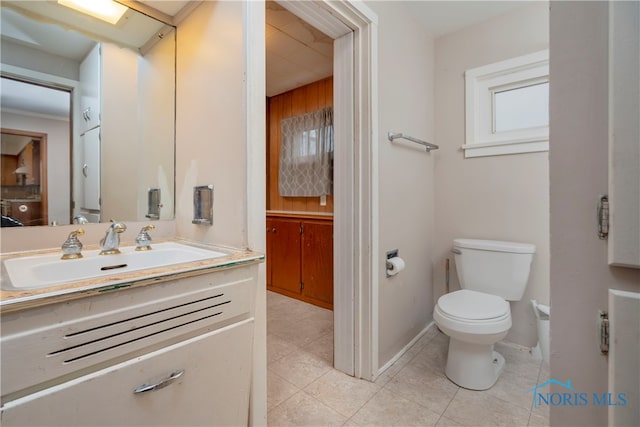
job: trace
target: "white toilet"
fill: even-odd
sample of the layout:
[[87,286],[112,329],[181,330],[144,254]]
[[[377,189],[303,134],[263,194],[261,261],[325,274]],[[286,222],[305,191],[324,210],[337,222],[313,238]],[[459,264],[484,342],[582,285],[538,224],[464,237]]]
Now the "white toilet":
[[535,246],[531,244],[487,240],[455,239],[453,249],[458,277],[462,289],[440,297],[434,311],[434,320],[440,329],[450,337],[449,351],[445,372],[450,380],[462,387],[474,390],[486,390],[495,384],[504,366],[504,357],[493,350],[494,343],[504,338],[512,325],[509,301],[517,301],[522,298],[528,279]]

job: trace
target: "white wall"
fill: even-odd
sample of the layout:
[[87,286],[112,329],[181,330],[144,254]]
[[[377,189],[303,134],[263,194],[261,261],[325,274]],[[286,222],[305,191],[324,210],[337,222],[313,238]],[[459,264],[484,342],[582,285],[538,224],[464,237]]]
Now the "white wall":
[[[138,84],[137,53],[127,48],[123,48],[111,43],[103,43],[101,49],[101,181],[100,189],[101,201],[101,221],[118,220],[137,218],[138,172],[139,159],[137,134],[133,130],[138,128]],[[127,98],[127,102],[121,101]]]
[[[435,206],[434,301],[445,293],[445,263],[447,258],[451,259],[450,290],[460,289],[451,252],[453,238],[477,238],[535,243],[537,250],[526,292],[521,302],[511,302],[513,325],[506,340],[533,347],[537,341],[535,318],[529,300],[534,298],[543,303],[549,303],[549,204],[548,153],[537,153],[484,157],[465,159],[461,147],[465,142],[465,118],[464,71],[469,69],[549,48],[548,3],[539,2],[525,8],[518,9],[439,38],[436,42],[436,142],[441,148],[435,152]],[[432,303],[428,308],[430,316],[434,307]]]
[[[596,228],[596,202],[598,195],[608,193],[608,4],[604,2],[572,2],[556,1],[551,4],[550,33],[550,71],[552,80],[550,94],[551,133],[550,139],[551,229],[551,298],[553,309],[551,324],[551,376],[562,381],[571,380],[574,388],[580,392],[601,393],[607,392],[607,358],[599,353],[596,328],[598,310],[607,308],[607,292],[609,288],[640,292],[640,270],[612,267],[607,264],[607,242],[598,238]],[[551,407],[551,425],[607,426],[607,407],[590,405],[577,407],[555,406]],[[562,388],[552,387],[552,392],[564,392]],[[629,402],[637,408],[638,402]]]
[[47,133],[47,164],[48,208],[48,222],[56,221],[60,224],[69,224],[70,216],[70,127],[69,121],[51,119],[14,113],[3,112],[0,120],[3,128],[36,132]]
[[[433,141],[435,136],[434,121],[434,40],[413,18],[405,6],[391,2],[367,2],[368,6],[379,16],[378,34],[379,46],[378,57],[379,177],[379,312],[379,365],[383,366],[426,327],[431,320],[432,295],[431,264],[433,239],[434,153],[427,154],[423,147],[410,143],[390,144],[386,137],[388,130],[401,131],[418,138]],[[391,278],[385,278],[386,251],[396,248],[406,263],[406,270]]]
[[175,134],[175,91],[170,89],[175,81],[176,71],[174,66],[176,49],[174,37],[177,33],[171,32],[153,46],[152,50],[138,57],[138,144],[137,156],[149,160],[138,164],[137,213],[136,218],[142,220],[148,212],[148,188],[160,188],[162,206],[159,217],[163,220],[170,220],[174,218],[174,200],[173,189]]
[[[203,3],[179,26],[177,52],[177,78],[176,215],[177,231],[180,237],[238,247],[247,246],[246,223],[246,157],[244,87],[243,16],[243,6],[241,2],[220,2],[208,1]],[[214,226],[193,225],[193,186],[214,184]]]

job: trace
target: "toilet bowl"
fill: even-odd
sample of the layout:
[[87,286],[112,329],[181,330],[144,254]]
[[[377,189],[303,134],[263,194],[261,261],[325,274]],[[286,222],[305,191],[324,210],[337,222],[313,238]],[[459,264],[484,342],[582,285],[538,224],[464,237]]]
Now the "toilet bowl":
[[503,356],[493,350],[494,344],[505,337],[512,325],[509,301],[516,301],[522,298],[528,279],[535,246],[530,244],[487,240],[455,239],[453,251],[455,254],[456,270],[462,289],[445,295],[439,298],[434,311],[434,321],[443,332],[450,337],[449,349],[445,371],[446,376],[459,386],[474,390],[485,390],[494,385],[503,369],[505,362]]
[[465,388],[476,390],[486,390],[495,384],[504,366],[504,358],[498,353],[493,350],[493,344],[506,336],[512,324],[509,303],[500,297],[469,290],[461,290],[443,296],[439,299],[434,311],[434,320],[443,333],[450,337],[449,352],[445,373],[453,382]]

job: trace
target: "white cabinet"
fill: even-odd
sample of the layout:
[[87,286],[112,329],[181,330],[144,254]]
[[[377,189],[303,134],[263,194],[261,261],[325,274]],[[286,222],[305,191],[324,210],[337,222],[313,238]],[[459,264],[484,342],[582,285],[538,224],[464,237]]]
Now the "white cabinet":
[[[180,279],[4,314],[2,318],[2,375],[1,380],[2,402],[0,425],[38,425],[204,425],[215,426],[248,425],[254,319],[253,315],[258,267],[254,265]],[[134,393],[139,387],[159,385],[148,391]]]
[[79,73],[80,81],[80,93],[81,133],[100,125],[101,99],[100,101],[101,87],[101,69],[100,44],[96,44],[85,58],[80,65]]
[[[253,320],[251,319],[182,342],[55,386],[6,404],[2,416],[2,425],[64,425],[68,426],[111,425],[135,425],[139,426],[182,425],[232,426],[247,425]],[[143,392],[133,392],[143,386],[155,386],[160,388]]]
[[81,140],[83,147],[82,181],[83,185],[83,199],[81,203],[81,208],[89,210],[99,210],[101,202],[100,180],[101,168],[101,160],[100,152],[101,148],[100,127],[97,127],[86,132],[82,135]]

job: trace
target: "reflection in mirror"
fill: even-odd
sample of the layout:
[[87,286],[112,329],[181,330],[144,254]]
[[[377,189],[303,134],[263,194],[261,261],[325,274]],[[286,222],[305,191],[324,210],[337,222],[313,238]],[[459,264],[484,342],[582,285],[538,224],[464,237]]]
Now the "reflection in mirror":
[[[1,17],[2,44],[1,48],[2,98],[2,184],[1,189],[3,226],[68,224],[80,214],[92,222],[105,222],[110,219],[134,221],[174,218],[175,28],[129,9],[115,26],[46,1],[21,2],[8,0],[2,2]],[[149,189],[158,189],[162,199],[150,206]]]

